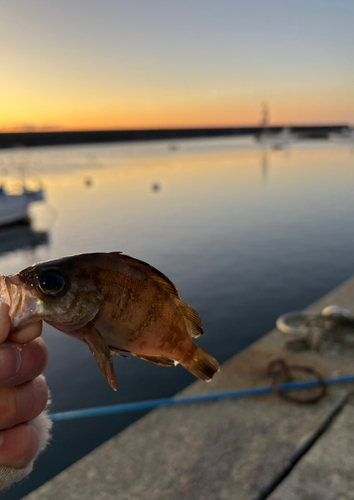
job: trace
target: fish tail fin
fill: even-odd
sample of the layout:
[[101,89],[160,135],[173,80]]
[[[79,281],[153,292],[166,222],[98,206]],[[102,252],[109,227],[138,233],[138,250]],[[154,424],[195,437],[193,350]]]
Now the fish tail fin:
[[218,372],[220,368],[218,363],[215,358],[210,355],[199,346],[195,346],[196,348],[195,352],[192,358],[185,362],[181,362],[182,366],[184,366],[187,370],[200,379],[209,382],[212,378],[214,374]]

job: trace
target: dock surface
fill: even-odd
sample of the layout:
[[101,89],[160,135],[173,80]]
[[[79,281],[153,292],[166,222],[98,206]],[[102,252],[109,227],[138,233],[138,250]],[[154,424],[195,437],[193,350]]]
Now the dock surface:
[[[354,492],[354,410],[351,384],[329,386],[326,397],[311,405],[301,405],[285,401],[274,394],[159,408],[151,412],[108,441],[29,495],[23,500],[166,500],[353,500]],[[210,384],[197,381],[179,394],[184,396],[270,385],[267,369],[269,361],[281,357],[289,363],[305,365],[316,369],[325,377],[336,377],[354,374],[354,349],[339,349],[293,352],[284,349],[284,334],[274,330],[222,365],[221,371]],[[307,308],[318,313],[327,305],[335,304],[348,308],[354,315],[354,277]]]

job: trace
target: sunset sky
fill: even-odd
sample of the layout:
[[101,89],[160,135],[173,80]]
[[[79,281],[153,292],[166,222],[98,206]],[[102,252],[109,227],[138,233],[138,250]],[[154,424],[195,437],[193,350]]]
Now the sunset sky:
[[0,0],[0,130],[48,130],[117,129],[259,125],[262,102],[269,103],[271,124],[303,124],[354,123],[354,0],[348,0],[42,0]]

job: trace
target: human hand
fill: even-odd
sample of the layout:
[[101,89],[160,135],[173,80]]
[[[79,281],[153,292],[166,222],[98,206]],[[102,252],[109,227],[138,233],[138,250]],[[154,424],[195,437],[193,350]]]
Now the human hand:
[[8,314],[9,308],[6,304],[0,302],[0,489],[4,488],[26,476],[32,469],[34,460],[37,455],[45,446],[48,440],[51,424],[44,410],[48,401],[48,389],[44,378],[41,374],[46,366],[48,357],[46,345],[41,338],[42,321],[23,326],[10,334],[11,320]]

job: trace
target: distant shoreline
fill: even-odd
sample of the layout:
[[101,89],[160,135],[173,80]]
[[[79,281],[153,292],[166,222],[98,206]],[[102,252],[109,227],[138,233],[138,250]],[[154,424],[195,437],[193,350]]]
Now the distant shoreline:
[[[262,127],[227,127],[223,128],[192,128],[140,130],[115,130],[93,131],[20,132],[4,133],[0,133],[0,148],[30,147],[96,143],[127,142],[158,140],[172,140],[194,138],[207,138],[227,136],[239,136],[254,135],[259,136],[262,131]],[[291,127],[292,131],[299,134],[304,138],[321,139],[326,138],[329,132],[337,132],[348,126],[344,124],[342,125],[306,126],[297,126]],[[267,132],[272,133],[279,132],[283,127],[278,126],[267,128]]]

